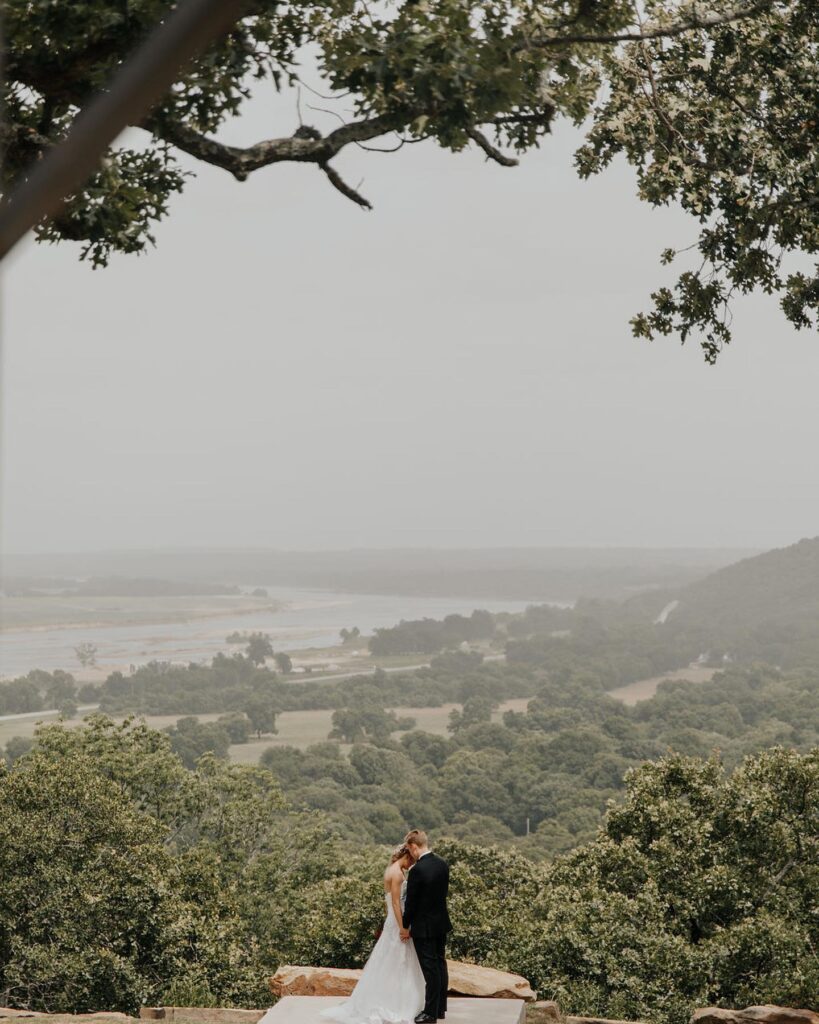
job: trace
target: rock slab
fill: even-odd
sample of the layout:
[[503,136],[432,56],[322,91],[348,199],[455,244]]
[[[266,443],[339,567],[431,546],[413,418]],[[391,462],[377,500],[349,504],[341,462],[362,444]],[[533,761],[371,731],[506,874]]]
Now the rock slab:
[[240,1009],[167,1006],[169,1007],[140,1007],[140,1016],[141,1020],[163,1021],[167,1024],[256,1024],[265,1015],[266,1009]]
[[563,1024],[564,1020],[558,1003],[550,1000],[540,1000],[529,1006],[527,1014],[527,1020],[533,1024]]
[[352,970],[329,968],[319,968],[288,965],[279,967],[274,976],[269,979],[270,992],[277,998],[293,996],[350,996],[361,974],[361,970]]
[[463,962],[447,961],[449,974],[449,992],[459,995],[484,998],[520,999],[530,1003],[536,1001],[536,993],[525,978],[514,974]]
[[49,1014],[31,1010],[24,1010],[0,1007],[0,1024],[45,1024],[86,1024],[128,1024],[136,1019],[126,1014],[114,1011],[72,1015],[59,1013]]
[[644,1022],[636,1021],[629,1021],[605,1018],[576,1016],[567,1015],[565,1019],[566,1024],[644,1024]]
[[[446,1024],[525,1024],[526,1003],[509,999],[487,1000],[468,998],[451,998],[448,1003]],[[303,997],[285,997],[276,1004],[265,1018],[265,1024],[322,1024],[321,1011],[341,1001],[338,997]]]
[[770,1005],[748,1007],[744,1009],[731,1009],[712,1007],[697,1009],[691,1017],[692,1024],[819,1024],[819,1013],[809,1009],[796,1009]]
[[[448,961],[449,977],[449,992],[455,995],[477,998],[512,999],[534,1002],[537,996],[526,979],[513,974],[462,962]],[[362,973],[358,970],[308,967],[288,965],[279,968],[269,982],[270,989],[273,995],[279,998],[287,996],[349,996]]]

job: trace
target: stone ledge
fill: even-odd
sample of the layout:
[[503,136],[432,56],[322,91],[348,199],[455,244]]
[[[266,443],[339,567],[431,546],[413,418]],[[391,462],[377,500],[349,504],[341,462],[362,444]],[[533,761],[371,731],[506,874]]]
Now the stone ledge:
[[0,1007],[0,1022],[6,1022],[19,1021],[28,1024],[70,1024],[74,1022],[89,1022],[89,1024],[126,1024],[135,1020],[126,1014],[114,1011],[109,1012],[105,1011],[83,1014],[46,1013],[37,1011]]
[[[448,1002],[446,1024],[525,1024],[526,1005],[522,1000],[500,999],[451,998]],[[286,996],[274,1006],[264,1024],[322,1024],[321,1010],[342,1001],[340,997]]]
[[533,1003],[529,1003],[527,1007],[527,1022],[531,1022],[531,1024],[564,1024],[564,1020],[557,1002],[549,1000],[540,1000]]
[[564,1018],[566,1024],[644,1024],[644,1022],[638,1021],[627,1021],[605,1018],[594,1017],[572,1016],[569,1015]]
[[[454,995],[478,998],[501,999],[517,999],[532,1003],[537,996],[526,979],[514,974],[463,962],[447,961],[449,972],[449,992]],[[361,975],[361,970],[282,965],[269,981],[270,990],[278,999],[287,996],[349,996]]]
[[266,1009],[235,1009],[192,1007],[141,1007],[139,1016],[143,1020],[164,1021],[168,1024],[256,1024],[265,1015]]
[[753,1006],[742,1009],[730,1009],[718,1007],[709,1007],[698,1009],[693,1013],[691,1020],[692,1024],[819,1024],[819,1013],[809,1009],[796,1009],[767,1004],[759,1006]]

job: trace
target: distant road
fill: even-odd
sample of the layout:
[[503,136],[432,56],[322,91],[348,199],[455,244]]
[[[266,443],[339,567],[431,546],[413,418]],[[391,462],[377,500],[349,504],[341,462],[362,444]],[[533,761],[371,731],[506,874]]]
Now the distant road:
[[[43,709],[43,710],[32,712],[19,713],[4,715],[0,716],[0,723],[17,720],[34,719],[41,718],[44,716],[60,714],[58,709]],[[78,706],[78,714],[83,712],[95,710],[100,706],[97,704]]]
[[[377,667],[370,670],[362,670],[330,675],[317,675],[310,673],[299,673],[297,678],[285,677],[282,681],[295,685],[311,681],[320,682],[344,680],[355,677],[375,675],[379,670],[387,673],[408,672],[430,667],[430,662],[417,664],[382,668]],[[485,662],[504,660],[505,654],[483,656]]]

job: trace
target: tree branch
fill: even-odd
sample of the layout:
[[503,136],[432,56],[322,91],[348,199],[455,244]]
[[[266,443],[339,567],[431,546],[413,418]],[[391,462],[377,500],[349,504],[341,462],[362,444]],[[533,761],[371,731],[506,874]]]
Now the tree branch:
[[651,29],[609,34],[584,33],[524,40],[514,48],[517,52],[533,49],[559,47],[576,44],[616,44],[621,42],[638,41],[675,37],[692,30],[707,29],[756,16],[771,6],[772,0],[757,0],[757,2],[732,8],[722,13],[711,12],[700,15],[695,11],[688,19]]
[[[343,195],[364,209],[372,209],[371,203],[356,190],[347,184],[328,161],[349,144],[362,142],[395,131],[399,127],[393,118],[378,116],[343,125],[324,137],[315,129],[302,125],[293,136],[266,140],[245,148],[227,145],[200,133],[184,125],[156,117],[143,126],[158,138],[201,161],[226,170],[242,182],[255,170],[281,162],[301,162],[317,164],[334,187]],[[517,166],[519,161],[502,153],[476,128],[472,127],[466,132],[489,158],[506,167]]]
[[157,137],[201,161],[223,168],[240,180],[245,180],[250,173],[263,167],[282,162],[305,162],[323,165],[349,144],[373,139],[399,128],[393,117],[378,116],[344,125],[323,137],[315,130],[301,129],[292,136],[261,141],[249,147],[244,148],[227,145],[202,134],[186,126],[161,118],[152,119],[143,126]]
[[368,210],[372,210],[372,204],[357,191],[345,183],[338,173],[326,163],[322,163],[320,166],[333,186],[343,195],[361,207]]
[[489,142],[489,141],[476,127],[470,127],[467,131],[468,136],[482,149],[489,159],[491,159],[503,166],[508,167],[518,166],[519,160],[507,156]]

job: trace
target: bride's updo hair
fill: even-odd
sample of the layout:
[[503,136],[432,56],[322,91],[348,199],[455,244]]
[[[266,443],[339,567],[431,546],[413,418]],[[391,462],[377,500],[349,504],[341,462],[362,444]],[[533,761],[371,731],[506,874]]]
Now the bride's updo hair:
[[395,848],[391,856],[391,863],[393,864],[410,854],[408,846],[405,843]]

